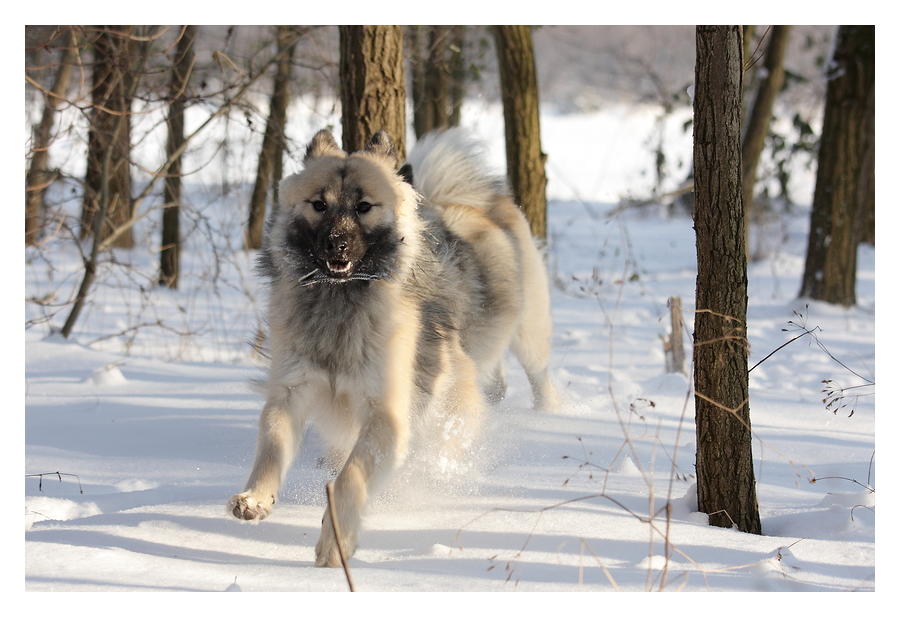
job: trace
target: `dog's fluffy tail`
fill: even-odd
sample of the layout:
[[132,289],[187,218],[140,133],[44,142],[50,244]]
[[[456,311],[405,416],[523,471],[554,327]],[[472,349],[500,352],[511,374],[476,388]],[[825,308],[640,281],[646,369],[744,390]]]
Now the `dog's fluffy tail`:
[[489,172],[482,144],[464,129],[452,128],[427,134],[416,144],[406,162],[412,167],[413,183],[417,191],[427,202],[439,206],[462,205],[487,209],[496,201],[497,197],[510,194],[506,180]]

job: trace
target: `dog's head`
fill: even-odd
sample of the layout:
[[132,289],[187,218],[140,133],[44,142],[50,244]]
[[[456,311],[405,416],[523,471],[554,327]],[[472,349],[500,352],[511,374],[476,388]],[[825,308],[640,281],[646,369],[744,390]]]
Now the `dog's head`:
[[385,132],[379,130],[361,151],[349,155],[339,148],[330,132],[323,130],[315,135],[305,152],[303,172],[284,179],[279,186],[279,209],[270,229],[269,250],[282,253],[282,263],[289,264],[302,284],[390,278],[401,266],[403,246],[415,229],[413,221],[416,217],[416,194],[397,167],[397,159],[393,144]]

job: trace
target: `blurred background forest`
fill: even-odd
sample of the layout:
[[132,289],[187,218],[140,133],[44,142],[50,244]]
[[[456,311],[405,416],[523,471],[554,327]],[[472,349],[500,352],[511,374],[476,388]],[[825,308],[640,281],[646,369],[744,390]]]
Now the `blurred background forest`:
[[[25,65],[26,268],[32,272],[26,293],[26,328],[45,323],[70,334],[89,298],[98,276],[107,286],[127,289],[133,320],[114,334],[96,332],[92,342],[107,338],[129,341],[141,328],[171,329],[180,337],[197,333],[147,313],[160,300],[152,289],[185,287],[182,262],[193,259],[192,276],[214,289],[224,262],[240,270],[239,280],[252,278],[248,266],[238,265],[242,249],[257,249],[262,221],[281,177],[297,170],[308,139],[321,127],[341,131],[340,41],[337,26],[25,26]],[[650,186],[619,195],[625,205],[650,203],[689,209],[690,164],[671,162],[671,124],[681,122],[680,132],[689,137],[695,47],[694,26],[539,26],[532,29],[541,114],[578,117],[616,107],[638,107],[655,116],[657,128],[633,138],[653,161]],[[409,142],[433,128],[467,123],[467,115],[500,104],[501,90],[494,39],[488,26],[404,26],[402,30]],[[760,212],[809,202],[810,194],[790,195],[791,175],[813,170],[826,92],[824,67],[837,31],[834,26],[792,26],[783,56],[784,79],[772,108],[755,189]],[[769,70],[763,59],[773,26],[745,26],[745,105]],[[583,144],[588,154],[603,144]],[[251,283],[240,291],[252,297]]]
[[[562,111],[587,111],[611,101],[659,101],[665,97],[684,96],[687,85],[693,81],[694,59],[694,26],[604,26],[538,26],[533,32],[541,101]],[[243,70],[266,63],[275,51],[276,35],[274,26],[201,26],[195,44],[197,76],[210,80],[208,93],[224,68],[216,58],[224,54]],[[786,67],[793,80],[783,94],[785,105],[821,105],[824,94],[822,67],[835,34],[835,26],[794,26],[785,60]],[[306,27],[294,53],[291,94],[334,98],[338,85],[338,32],[335,26]],[[485,27],[466,26],[463,53],[467,65],[466,86],[469,97],[495,100],[500,96],[492,40]],[[25,26],[26,63],[28,75],[46,88],[52,84],[52,67],[60,48],[70,45],[62,26]],[[164,71],[181,29],[170,26],[156,38],[157,68]],[[267,99],[271,91],[271,83],[264,78],[253,91]],[[26,105],[34,100],[36,89],[29,83],[26,88]],[[755,41],[760,39],[767,27],[754,28]],[[165,79],[158,79],[155,86],[165,87]]]

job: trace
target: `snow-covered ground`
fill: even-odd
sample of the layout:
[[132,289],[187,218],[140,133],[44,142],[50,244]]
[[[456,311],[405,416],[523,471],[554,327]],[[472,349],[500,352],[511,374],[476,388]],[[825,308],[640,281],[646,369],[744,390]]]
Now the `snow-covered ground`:
[[[531,411],[525,374],[510,359],[508,399],[493,408],[469,475],[446,480],[419,468],[405,469],[373,504],[350,567],[358,591],[575,591],[579,590],[848,591],[875,589],[875,386],[845,390],[845,407],[834,413],[824,405],[823,379],[847,388],[875,380],[875,253],[867,246],[859,249],[858,306],[848,309],[797,300],[809,212],[803,207],[756,232],[768,256],[750,266],[749,334],[754,364],[806,328],[813,331],[774,354],[750,373],[754,453],[763,536],[709,526],[695,504],[693,406],[689,377],[666,373],[661,337],[669,330],[667,299],[679,295],[692,327],[695,268],[692,221],[654,207],[614,214],[606,194],[645,191],[647,162],[626,160],[643,152],[652,119],[632,131],[622,117],[583,119],[547,116],[543,121],[551,178],[549,266],[554,283],[553,375],[565,397],[565,406],[553,415]],[[293,466],[272,517],[259,524],[240,524],[226,513],[225,502],[242,487],[251,466],[260,401],[247,384],[262,375],[248,347],[259,311],[251,257],[239,249],[240,193],[203,201],[207,193],[195,187],[195,232],[184,264],[185,282],[180,292],[160,292],[148,284],[155,266],[150,255],[121,255],[132,267],[105,267],[93,303],[71,341],[49,334],[47,323],[36,323],[25,331],[25,589],[32,591],[346,591],[344,572],[312,566],[328,476],[315,462],[324,452],[313,434]],[[25,297],[42,297],[59,288],[63,298],[78,281],[78,254],[62,245],[26,254]],[[497,120],[482,119],[473,126],[498,150]],[[26,320],[45,314],[35,303],[26,303]],[[59,327],[68,312],[64,309],[51,323]]]

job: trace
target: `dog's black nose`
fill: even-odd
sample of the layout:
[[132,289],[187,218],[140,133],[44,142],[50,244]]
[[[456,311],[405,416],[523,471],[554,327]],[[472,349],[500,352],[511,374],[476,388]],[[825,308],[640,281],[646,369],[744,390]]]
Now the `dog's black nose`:
[[348,245],[348,241],[346,237],[341,237],[337,239],[332,239],[327,245],[327,251],[332,252],[345,253],[347,249]]

